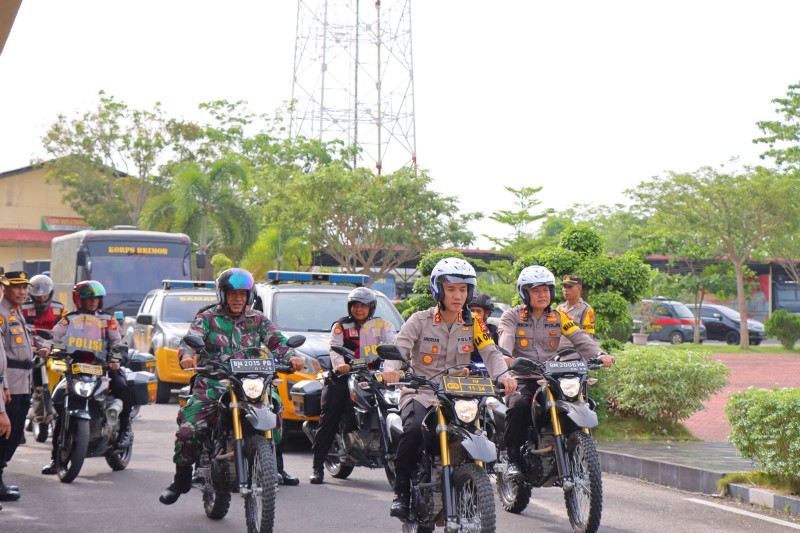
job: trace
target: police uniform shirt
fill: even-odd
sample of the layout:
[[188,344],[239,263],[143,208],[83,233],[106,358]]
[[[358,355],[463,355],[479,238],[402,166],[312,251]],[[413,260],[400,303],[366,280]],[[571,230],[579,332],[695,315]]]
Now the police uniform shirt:
[[[595,332],[595,316],[594,311],[588,303],[581,298],[578,301],[574,306],[570,307],[566,301],[558,305],[557,309],[566,313],[573,321],[577,325],[586,333],[594,338]],[[565,348],[572,347],[572,344],[566,336],[561,338],[560,348]]]
[[498,328],[501,347],[512,353],[513,357],[522,357],[541,362],[551,359],[556,355],[562,335],[567,337],[584,360],[595,357],[601,349],[589,335],[584,332],[561,310],[545,311],[537,320],[524,304],[505,311],[501,317],[500,324]]
[[[0,393],[4,387],[6,368],[6,356],[4,346],[4,342],[0,342]],[[6,411],[5,407],[5,403],[0,396],[0,413],[4,413]]]
[[[508,369],[501,353],[493,341],[486,324],[473,313],[473,324],[465,324],[461,314],[451,326],[447,325],[435,307],[413,314],[400,330],[395,341],[401,352],[410,355],[411,371],[415,374],[429,379],[446,368],[453,365],[469,363],[473,347],[477,348],[491,377],[495,378]],[[413,399],[428,407],[434,406],[436,398],[434,392],[426,388],[415,389],[407,388],[402,391],[400,403],[401,408]],[[384,370],[401,370],[402,363],[397,361],[385,361]],[[463,368],[452,371],[463,376]]]
[[8,361],[31,364],[33,356],[32,342],[26,327],[24,318],[18,309],[12,308],[8,300],[3,299],[0,303],[0,333],[5,351],[6,361],[4,373],[4,386],[12,394],[30,394],[32,382],[31,369],[17,368],[10,368]]
[[[363,324],[359,325],[355,320],[348,316],[340,319],[332,325],[329,346],[342,346],[355,352],[356,359],[363,357],[367,359],[371,367],[377,355],[377,345],[395,342],[395,334],[391,323],[378,317],[374,317]],[[331,368],[335,369],[346,362],[343,356],[330,349]]]
[[[106,334],[106,339],[108,343],[105,350],[107,350],[121,344],[121,336],[119,327],[115,318],[107,314],[99,313],[95,315],[101,322]],[[53,338],[51,342],[45,343],[45,347],[49,348],[54,343],[62,343],[67,332],[69,321],[75,317],[84,314],[92,314],[90,313],[79,313],[75,312],[67,315],[60,320],[52,330]]]

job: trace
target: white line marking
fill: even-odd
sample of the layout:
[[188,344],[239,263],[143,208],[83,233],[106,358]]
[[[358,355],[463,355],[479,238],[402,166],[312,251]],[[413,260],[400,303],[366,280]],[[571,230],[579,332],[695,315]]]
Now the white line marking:
[[722,510],[762,520],[790,528],[800,530],[800,525],[790,522],[770,517],[765,516],[755,513],[715,503],[693,498],[688,498],[687,501],[713,507]]

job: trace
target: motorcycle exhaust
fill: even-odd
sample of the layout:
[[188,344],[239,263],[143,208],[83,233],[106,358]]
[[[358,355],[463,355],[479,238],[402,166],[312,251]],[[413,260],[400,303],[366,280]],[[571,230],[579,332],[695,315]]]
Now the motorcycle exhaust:
[[117,425],[119,417],[123,407],[123,402],[119,399],[114,399],[106,410],[106,418],[109,425],[113,426]]

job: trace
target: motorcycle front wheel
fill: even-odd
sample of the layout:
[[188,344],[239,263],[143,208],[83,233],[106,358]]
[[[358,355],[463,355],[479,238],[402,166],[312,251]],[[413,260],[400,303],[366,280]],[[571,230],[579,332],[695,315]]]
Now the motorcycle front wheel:
[[575,431],[566,439],[566,453],[569,472],[573,482],[573,489],[565,491],[565,501],[570,522],[575,532],[580,533],[595,533],[599,527],[602,510],[602,484],[600,464],[598,453],[591,437],[582,431]]
[[247,484],[249,491],[245,499],[245,510],[248,533],[258,533],[264,531],[272,532],[274,524],[277,487],[277,471],[274,441],[268,439],[261,435],[257,435],[250,438],[246,444],[246,452],[248,473]]
[[123,449],[117,449],[113,448],[106,452],[105,457],[107,464],[115,471],[120,471],[125,469],[129,464],[132,454],[132,445],[130,445]]
[[90,428],[89,426],[90,420],[78,418],[72,418],[70,422],[69,428],[64,439],[56,453],[56,465],[59,480],[64,483],[69,483],[75,479],[80,471],[87,454]]
[[461,530],[485,533],[494,532],[496,528],[496,519],[493,490],[488,475],[484,469],[473,463],[467,463],[456,468],[453,475],[456,498],[456,510]]

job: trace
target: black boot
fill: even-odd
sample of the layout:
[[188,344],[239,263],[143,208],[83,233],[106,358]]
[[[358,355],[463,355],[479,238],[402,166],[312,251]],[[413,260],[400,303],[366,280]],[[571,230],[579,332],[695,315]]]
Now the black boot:
[[409,514],[410,488],[410,482],[407,480],[402,480],[397,477],[395,484],[395,493],[390,510],[390,516],[404,520],[408,518]]
[[54,475],[57,473],[56,458],[56,449],[54,448],[51,452],[51,457],[50,462],[41,469],[41,473],[44,475]]
[[129,419],[120,419],[120,428],[117,434],[117,438],[115,444],[115,448],[119,449],[123,449],[128,447],[132,445],[133,439],[133,435]]
[[508,459],[508,464],[505,476],[509,479],[516,481],[523,481],[525,476],[524,469],[520,456],[519,449],[518,447],[513,447],[513,452],[509,448]]
[[15,501],[19,499],[20,495],[19,488],[15,485],[5,485],[2,479],[2,470],[0,470],[0,501]]
[[176,465],[176,471],[173,483],[165,489],[159,497],[159,501],[163,504],[170,505],[176,502],[181,495],[189,492],[191,488],[192,474],[192,466],[186,466]]
[[278,483],[279,485],[294,486],[299,485],[299,479],[288,474],[284,469],[283,453],[278,453],[276,457],[277,465]]
[[313,460],[312,469],[312,473],[309,479],[311,484],[322,484],[324,479],[324,471],[323,466],[324,458],[315,455]]

